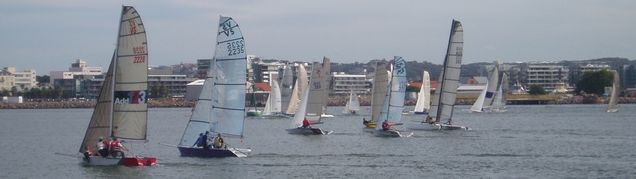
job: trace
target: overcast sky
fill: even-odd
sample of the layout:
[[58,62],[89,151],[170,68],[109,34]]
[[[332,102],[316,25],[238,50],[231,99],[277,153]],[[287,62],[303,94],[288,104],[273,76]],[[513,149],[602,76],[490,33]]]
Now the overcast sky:
[[429,1],[417,0],[239,0],[159,0],[137,1],[107,0],[0,0],[0,67],[13,66],[18,70],[35,69],[39,75],[48,75],[48,71],[66,71],[76,59],[84,59],[91,66],[101,66],[106,70],[113,53],[122,5],[134,6],[140,14],[147,31],[149,48],[149,62],[152,66],[185,63],[195,63],[197,59],[212,58],[219,15],[232,16],[240,26],[245,38],[247,53],[263,58],[296,61],[321,61],[323,56],[330,57],[332,62],[364,62],[374,59],[392,59],[394,55],[402,56],[406,61],[427,61],[441,65],[445,53],[452,19],[460,20],[464,29],[464,63],[489,62],[496,60],[507,62],[582,60],[606,57],[623,57],[632,60],[636,58],[636,1],[632,0],[490,0],[486,1],[444,0]]

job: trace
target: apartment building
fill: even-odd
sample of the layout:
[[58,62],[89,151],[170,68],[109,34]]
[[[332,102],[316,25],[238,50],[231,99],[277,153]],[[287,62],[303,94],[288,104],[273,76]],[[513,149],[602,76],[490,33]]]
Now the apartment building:
[[21,71],[16,71],[16,67],[4,67],[3,71],[9,72],[9,73],[13,74],[14,78],[14,86],[19,87],[19,89],[28,88],[32,88],[37,86],[36,74],[36,70],[29,70],[29,69]]
[[610,70],[610,66],[607,64],[587,64],[583,65],[579,65],[576,69],[571,71],[569,77],[570,80],[569,81],[570,85],[574,85],[578,82],[585,72],[590,71],[599,71],[604,69],[609,70]]
[[369,93],[372,86],[371,76],[363,75],[357,75],[345,74],[342,72],[332,72],[332,78],[331,85],[332,87],[331,94],[337,95],[348,94],[352,91],[358,94],[364,94]]
[[1,70],[0,73],[0,90],[5,90],[10,91],[11,89],[14,85],[15,78],[12,73],[9,72],[4,70]]

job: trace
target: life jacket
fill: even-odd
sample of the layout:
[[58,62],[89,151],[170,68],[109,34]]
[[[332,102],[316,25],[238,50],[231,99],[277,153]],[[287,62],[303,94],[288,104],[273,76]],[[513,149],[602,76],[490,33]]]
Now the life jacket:
[[119,143],[118,141],[113,141],[112,143],[111,141],[110,147],[110,151],[111,151],[115,152],[120,150]]
[[385,122],[382,123],[382,128],[385,130],[389,130],[390,128],[390,127],[389,123],[385,121]]
[[222,147],[223,143],[223,139],[219,137],[215,137],[214,140],[214,145],[217,149],[218,148]]

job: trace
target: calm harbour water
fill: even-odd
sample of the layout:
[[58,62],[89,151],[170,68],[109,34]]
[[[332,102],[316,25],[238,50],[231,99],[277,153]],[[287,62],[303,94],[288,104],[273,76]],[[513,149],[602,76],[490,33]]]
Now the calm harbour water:
[[[161,142],[177,145],[190,114],[190,108],[150,108],[148,132],[149,144],[124,144],[137,155],[158,157],[157,165],[149,167],[83,167],[75,158],[53,154],[57,152],[74,153],[78,149],[93,109],[38,109],[0,110],[0,158],[0,178],[240,178],[500,178],[636,178],[636,124],[634,120],[636,104],[620,104],[620,113],[605,113],[606,105],[550,105],[508,106],[507,113],[495,114],[472,114],[468,112],[469,106],[457,106],[454,115],[455,123],[471,127],[471,131],[415,131],[411,138],[379,138],[362,131],[361,119],[371,112],[364,106],[360,116],[345,116],[340,114],[341,107],[328,107],[328,114],[334,114],[335,118],[326,118],[324,124],[315,126],[334,131],[331,135],[319,136],[288,135],[285,130],[289,125],[291,119],[271,119],[249,118],[246,122],[245,139],[226,139],[233,146],[253,149],[252,156],[245,158],[206,158],[180,157],[177,148],[157,144]],[[403,122],[422,120],[423,116],[403,115]]]

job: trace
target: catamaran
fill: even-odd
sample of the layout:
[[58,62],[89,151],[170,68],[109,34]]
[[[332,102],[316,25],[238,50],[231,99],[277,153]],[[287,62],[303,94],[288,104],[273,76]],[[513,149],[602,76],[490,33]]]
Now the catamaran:
[[242,138],[244,130],[245,111],[246,71],[247,62],[245,49],[244,38],[237,23],[230,17],[221,16],[219,22],[215,55],[212,61],[199,98],[180,141],[177,146],[182,156],[213,157],[247,157],[250,153],[252,149],[243,149],[231,147],[226,143],[226,147],[206,149],[194,146],[199,134],[208,131],[228,137],[233,137]]
[[[137,11],[131,6],[123,6],[118,32],[117,45],[97,101],[95,108],[79,150],[80,153],[84,153],[86,147],[93,147],[103,138],[115,138],[122,143],[142,143],[147,142],[147,120],[148,70],[148,52],[145,28]],[[137,166],[154,165],[157,159],[153,157],[124,156],[119,157],[105,156],[78,156],[83,164],[91,166],[101,166],[116,165]],[[97,153],[97,149],[93,148],[92,153]]]
[[[408,129],[421,130],[435,130],[446,129],[450,130],[463,129],[468,129],[467,127],[463,126],[454,125],[452,117],[459,81],[463,48],[463,29],[461,23],[458,21],[453,20],[452,23],[447,51],[440,76],[440,79],[438,83],[438,87],[434,95],[433,100],[429,114],[421,123],[410,123],[407,127]],[[446,122],[442,124],[442,120],[446,120]]]
[[365,125],[365,129],[375,129],[378,123],[383,121],[379,121],[381,112],[384,106],[384,102],[389,91],[388,89],[389,79],[389,74],[386,69],[386,64],[382,62],[378,62],[376,65],[375,71],[373,79],[371,95],[371,119],[367,121],[363,117],[363,124]]
[[418,98],[415,106],[414,113],[415,114],[427,114],[429,113],[430,105],[430,79],[428,71],[423,71],[422,82],[420,90],[418,94]]
[[616,70],[613,70],[614,80],[613,79],[612,91],[608,105],[607,112],[612,113],[617,112],[619,111],[618,104],[618,96],[620,92],[620,86],[619,88],[620,83],[620,79],[618,74]]
[[[405,92],[407,84],[406,77],[406,66],[405,62],[403,58],[395,55],[394,60],[394,64],[395,68],[391,70],[391,79],[388,85],[378,86],[380,88],[384,87],[389,89],[385,95],[385,99],[383,102],[382,108],[379,116],[378,123],[386,121],[391,125],[401,125],[402,111],[404,106],[404,102]],[[400,131],[393,129],[387,130],[383,129],[382,125],[377,124],[373,135],[380,137],[409,137],[414,133],[410,132]],[[377,67],[383,71],[381,67]]]
[[333,115],[326,115],[324,112],[326,107],[328,95],[329,80],[330,76],[330,59],[324,56],[322,64],[318,63],[314,63],[314,66],[312,66],[312,71],[311,78],[312,82],[310,82],[309,93],[311,94],[308,99],[307,103],[306,117],[313,123],[319,121],[320,118],[333,117]]
[[[312,67],[312,73],[310,81],[310,88],[305,92],[303,94],[299,107],[294,115],[290,128],[287,130],[289,134],[318,135],[324,135],[329,134],[333,131],[326,131],[321,129],[314,126],[303,126],[303,120],[307,119],[311,124],[322,124],[320,115],[316,114],[311,115],[311,117],[307,111],[308,109],[308,103],[312,100],[319,100],[312,96],[320,96],[320,93],[326,92],[328,85],[324,79],[329,76],[328,69],[326,74],[322,68],[322,64],[315,62]],[[324,102],[319,101],[314,105],[324,104]],[[319,107],[320,111],[323,109]],[[316,106],[313,107],[317,108]]]
[[358,97],[356,93],[355,93],[352,89],[349,96],[349,99],[343,109],[342,113],[345,114],[358,114],[360,110],[360,105]]

